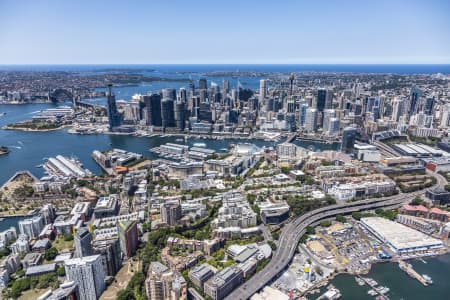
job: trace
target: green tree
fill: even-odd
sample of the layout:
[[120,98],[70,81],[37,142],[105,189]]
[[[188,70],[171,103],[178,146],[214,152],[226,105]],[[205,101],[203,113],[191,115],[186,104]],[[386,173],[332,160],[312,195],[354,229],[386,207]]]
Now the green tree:
[[375,211],[376,214],[379,215],[380,215],[384,212],[382,208],[377,208]]
[[314,227],[311,226],[307,226],[306,230],[307,234],[315,234],[315,230]]
[[353,211],[352,216],[354,219],[359,221],[362,217],[362,213],[360,212],[354,212]]
[[328,220],[325,220],[320,222],[320,226],[324,227],[328,227],[331,226],[332,222]]
[[61,267],[60,265],[56,271],[57,275],[61,277],[64,276],[65,276],[65,270],[64,266],[61,265]]
[[132,291],[128,289],[126,289],[119,291],[117,294],[117,300],[136,300],[135,296],[134,295],[133,291]]
[[58,255],[58,250],[54,247],[52,247],[50,248],[45,251],[44,258],[48,261],[54,260],[57,255]]
[[336,221],[343,223],[344,223],[346,222],[346,218],[345,217],[341,215],[337,215],[336,217]]
[[422,205],[424,204],[424,200],[420,197],[419,196],[415,197],[411,202],[411,205]]
[[64,233],[63,237],[64,241],[72,241],[73,239],[73,235],[69,233]]
[[277,248],[276,244],[272,241],[268,241],[268,243],[272,250],[275,251]]
[[276,240],[280,239],[279,238],[279,232],[275,232],[273,233],[272,234],[272,238]]

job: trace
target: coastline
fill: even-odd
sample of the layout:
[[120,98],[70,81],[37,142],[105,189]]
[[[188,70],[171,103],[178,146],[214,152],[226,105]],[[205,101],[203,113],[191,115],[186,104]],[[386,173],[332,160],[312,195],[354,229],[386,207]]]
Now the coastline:
[[68,125],[63,125],[59,127],[55,128],[47,129],[40,129],[22,128],[11,127],[7,125],[5,126],[4,126],[0,129],[6,130],[10,130],[28,132],[48,132],[61,130],[66,128],[70,126]]
[[8,215],[0,214],[0,218],[4,219],[9,218],[25,217],[30,216],[29,214],[25,214],[21,213],[23,214],[14,214]]
[[10,101],[6,101],[0,102],[0,105],[19,105],[36,104],[50,104],[53,102],[51,101],[48,100],[44,101],[36,101],[26,102]]

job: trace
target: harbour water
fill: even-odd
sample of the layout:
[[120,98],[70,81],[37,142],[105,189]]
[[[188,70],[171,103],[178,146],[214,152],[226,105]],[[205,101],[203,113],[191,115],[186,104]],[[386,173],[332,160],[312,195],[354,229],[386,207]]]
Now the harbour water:
[[18,222],[21,220],[26,218],[26,216],[15,216],[13,217],[7,217],[1,218],[0,223],[0,232],[10,228],[11,227],[15,227],[17,231],[17,233],[19,233]]
[[[74,156],[78,157],[85,167],[94,173],[101,173],[100,169],[91,157],[92,150],[106,150],[112,148],[119,148],[138,153],[150,158],[155,158],[155,155],[147,150],[168,142],[178,143],[175,137],[138,137],[119,135],[78,135],[70,134],[65,130],[42,132],[31,132],[4,130],[0,130],[0,145],[11,147],[11,152],[7,155],[0,156],[0,185],[10,178],[17,170],[29,170],[38,177],[43,176],[43,169],[37,167],[46,158],[60,154],[69,157]],[[0,118],[0,126],[30,118],[34,112],[53,106],[51,104],[28,104],[24,105],[0,105],[0,111],[8,113]],[[254,140],[250,141],[229,139],[225,140],[215,140],[190,138],[187,144],[191,146],[196,142],[203,142],[209,148],[217,150],[228,147],[231,143],[246,142],[251,142],[259,146],[274,146],[274,142],[267,142],[260,140]],[[311,146],[315,149],[336,149],[338,144],[323,144],[315,142],[297,142],[307,148]]]
[[[391,300],[421,300],[425,299],[440,300],[450,299],[450,287],[449,283],[450,273],[450,254],[424,259],[425,263],[420,260],[414,260],[408,261],[418,273],[430,275],[434,283],[426,287],[416,280],[410,277],[403,271],[399,267],[397,263],[383,263],[374,265],[368,275],[364,275],[377,281],[380,286],[386,286],[390,288],[390,292],[387,294]],[[370,289],[367,285],[359,286],[355,281],[354,276],[348,275],[337,275],[330,283],[340,290],[342,294],[342,299],[349,300],[358,300],[373,299],[375,298],[366,293]],[[323,287],[320,294],[309,296],[308,299],[317,299],[325,290]]]

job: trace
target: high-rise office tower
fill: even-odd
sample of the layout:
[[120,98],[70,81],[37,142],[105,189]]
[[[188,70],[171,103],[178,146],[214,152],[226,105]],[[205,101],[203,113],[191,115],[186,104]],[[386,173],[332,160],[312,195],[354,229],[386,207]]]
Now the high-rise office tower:
[[210,104],[205,102],[206,103],[200,103],[200,105],[198,109],[198,114],[197,116],[199,121],[213,122],[212,121],[212,112]]
[[207,88],[207,82],[206,78],[200,78],[199,81],[199,90],[206,90]]
[[180,131],[183,131],[185,128],[186,113],[185,112],[186,108],[185,102],[181,101],[177,101],[176,103],[175,101],[174,114],[174,115],[176,126]]
[[92,249],[92,238],[91,234],[87,228],[82,228],[78,229],[74,237],[75,252],[75,256],[79,258],[92,255],[93,254]]
[[147,95],[143,96],[143,100],[145,105],[145,109],[147,113],[147,125],[160,127],[162,126],[161,107],[161,95],[159,94],[150,94],[152,95]]
[[293,92],[293,83],[295,79],[295,76],[292,72],[289,77],[290,85],[290,91],[289,95],[292,96]]
[[289,96],[286,100],[286,106],[285,111],[288,113],[295,113],[296,107],[295,99]]
[[208,99],[208,94],[206,89],[201,89],[200,91],[199,89],[199,94],[200,102],[203,103],[209,102]]
[[316,108],[318,112],[323,112],[326,106],[327,92],[327,90],[325,89],[319,89],[317,90],[316,103]]
[[441,107],[442,112],[441,113],[441,118],[440,127],[443,128],[449,128],[450,116],[450,104],[448,103]]
[[287,127],[290,131],[295,131],[296,129],[296,123],[295,114],[293,113],[288,113],[285,115],[285,119]]
[[409,116],[410,116],[417,113],[419,109],[420,103],[420,98],[422,94],[422,91],[418,88],[415,85],[411,90],[410,95],[410,99]]
[[162,89],[162,97],[163,99],[167,99],[176,100],[176,89],[170,88],[164,88],[166,89]]
[[66,278],[70,281],[74,281],[78,286],[80,294],[80,300],[97,300],[105,289],[105,274],[100,255],[93,255],[80,258],[76,258],[65,260],[64,264],[65,266]]
[[350,153],[353,151],[357,132],[355,128],[351,127],[345,127],[342,134],[342,138],[341,151],[345,153]]
[[115,96],[112,91],[112,84],[108,84],[107,103],[107,112],[109,124],[109,131],[113,131],[115,127],[117,127],[121,125],[122,117],[120,113],[119,113],[117,109]]
[[365,112],[369,112],[373,113],[373,108],[375,107],[379,107],[380,105],[380,101],[379,97],[368,97],[366,101],[366,108]]
[[189,97],[190,97],[194,96],[195,92],[195,86],[193,82],[190,82],[189,85]]
[[426,115],[433,115],[434,110],[434,106],[435,102],[434,97],[427,97],[425,101],[424,108],[423,110]]
[[140,110],[139,103],[137,102],[131,102],[123,106],[123,122],[127,124],[137,124],[140,120]]
[[361,115],[362,113],[362,105],[360,100],[357,100],[352,106],[352,112],[357,116]]
[[132,257],[136,251],[138,243],[138,236],[137,221],[117,221],[117,227],[119,238],[120,248],[124,256],[128,258]]
[[164,128],[169,128],[174,127],[176,126],[175,122],[174,109],[174,100],[173,100],[169,98],[164,98],[161,102],[161,106],[162,126]]
[[303,102],[300,106],[299,119],[299,124],[300,126],[304,126],[306,119],[306,112],[308,108],[308,104],[304,103]]
[[222,86],[223,94],[225,95],[229,93],[230,89],[230,84],[229,80],[224,80],[226,79],[222,80]]
[[323,89],[323,88],[317,90],[316,101],[316,107],[319,113],[323,112],[324,109],[331,109],[332,107],[333,94],[331,90]]
[[340,126],[340,122],[339,118],[333,117],[328,122],[328,126],[326,129],[327,134],[330,136],[337,136],[339,133]]
[[307,131],[311,132],[315,132],[317,128],[317,122],[318,114],[318,110],[314,108],[309,108],[306,110],[306,114],[304,127]]
[[177,202],[167,202],[163,204],[162,204],[160,208],[160,214],[162,223],[164,223],[168,225],[173,226],[177,225],[178,221],[181,217],[181,205]]
[[264,103],[263,102],[267,95],[266,93],[267,93],[266,81],[265,79],[261,79],[260,82],[259,93],[259,97],[260,103]]
[[327,131],[329,127],[329,122],[331,118],[335,118],[336,114],[336,111],[333,109],[325,109],[323,113],[323,121],[322,125],[323,131]]
[[402,116],[403,114],[404,101],[400,99],[397,98],[393,100],[392,107],[392,114],[391,119],[394,121],[398,122],[400,118],[401,114]]
[[380,119],[381,114],[380,109],[380,107],[379,106],[375,106],[372,108],[372,112],[374,121],[378,121],[376,120]]
[[233,106],[234,107],[236,108],[238,100],[238,90],[236,89],[232,89],[231,94],[232,99],[234,103]]
[[187,101],[187,94],[186,89],[182,87],[179,91],[180,91],[180,101],[185,102]]

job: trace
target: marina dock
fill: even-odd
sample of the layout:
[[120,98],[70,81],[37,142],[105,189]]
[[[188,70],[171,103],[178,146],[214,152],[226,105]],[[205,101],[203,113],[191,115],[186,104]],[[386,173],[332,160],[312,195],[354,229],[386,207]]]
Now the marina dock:
[[377,299],[389,300],[389,297],[386,295],[385,294],[390,290],[384,287],[379,287],[377,282],[374,280],[370,278],[366,278],[359,275],[357,275],[357,279],[358,278],[367,284],[371,289],[369,292],[373,291],[373,294],[374,296],[378,294],[378,298]]

